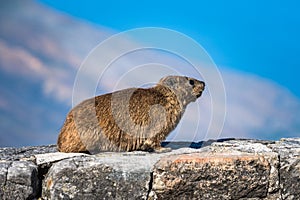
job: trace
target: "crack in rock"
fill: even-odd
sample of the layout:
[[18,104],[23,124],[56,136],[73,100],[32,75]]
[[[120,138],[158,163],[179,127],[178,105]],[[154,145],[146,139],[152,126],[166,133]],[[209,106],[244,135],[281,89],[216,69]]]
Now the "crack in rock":
[[154,171],[150,172],[150,179],[148,185],[148,189],[146,198],[147,200],[150,199],[150,194],[152,190],[153,182],[153,172]]

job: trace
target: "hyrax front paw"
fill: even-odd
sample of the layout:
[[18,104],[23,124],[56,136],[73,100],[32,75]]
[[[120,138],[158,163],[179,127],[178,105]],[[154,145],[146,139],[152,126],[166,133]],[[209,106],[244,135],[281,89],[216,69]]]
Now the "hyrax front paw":
[[159,148],[155,148],[154,151],[156,153],[165,153],[170,152],[173,150],[169,147],[157,147]]

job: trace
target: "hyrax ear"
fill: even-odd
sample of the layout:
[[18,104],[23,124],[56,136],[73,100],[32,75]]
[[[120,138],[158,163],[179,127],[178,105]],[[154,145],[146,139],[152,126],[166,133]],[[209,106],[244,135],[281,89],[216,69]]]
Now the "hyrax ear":
[[175,85],[176,81],[175,77],[171,76],[168,76],[163,78],[160,80],[160,84],[161,83],[164,85],[171,87],[174,85]]

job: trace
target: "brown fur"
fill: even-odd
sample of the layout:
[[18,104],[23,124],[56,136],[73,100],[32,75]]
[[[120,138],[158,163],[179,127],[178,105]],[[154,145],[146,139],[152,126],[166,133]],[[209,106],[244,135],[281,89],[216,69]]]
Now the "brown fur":
[[184,112],[187,105],[199,97],[204,89],[204,83],[195,79],[179,76],[169,76],[164,78],[154,87],[146,89],[138,88],[132,88],[98,96],[84,101],[72,109],[67,116],[58,138],[58,150],[64,152],[83,152],[88,151],[92,153],[103,151],[115,151],[152,150],[160,149],[160,144],[167,136],[178,124]]

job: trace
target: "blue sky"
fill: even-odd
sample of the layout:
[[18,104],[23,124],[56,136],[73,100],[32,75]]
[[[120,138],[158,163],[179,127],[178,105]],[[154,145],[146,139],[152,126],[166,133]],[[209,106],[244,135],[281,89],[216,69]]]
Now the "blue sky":
[[[299,4],[295,1],[232,1],[228,2],[206,1],[185,2],[167,1],[60,1],[10,0],[0,5],[0,147],[49,144],[54,144],[68,112],[72,106],[72,98],[75,78],[83,61],[93,48],[113,34],[133,28],[148,27],[162,27],[181,32],[194,39],[206,49],[220,70],[226,91],[226,117],[223,130],[218,137],[252,138],[263,139],[278,139],[284,137],[300,137],[300,90],[298,77],[300,62],[300,21]],[[182,74],[194,75],[194,71],[184,61],[165,52],[145,50],[130,53],[112,64],[100,83],[95,95],[111,91],[122,81],[121,87],[130,87],[157,82],[162,76],[156,72],[168,74],[174,73],[167,70],[184,70]],[[177,130],[171,133],[168,140],[198,141],[208,139],[207,132],[213,115],[212,108],[220,105],[211,103],[211,92],[212,84],[207,84],[206,89],[199,101],[189,106]],[[113,56],[123,47],[131,48],[134,43],[127,38],[122,38],[121,45],[113,45],[94,62],[98,63],[103,58]],[[157,63],[172,67],[167,69],[160,66],[150,66],[146,74],[142,64]],[[89,84],[91,77],[87,76],[86,84]]]
[[281,1],[277,0],[267,1],[252,0],[240,1],[161,1],[157,0],[149,1],[78,1],[42,0],[41,2],[45,3],[59,10],[74,16],[117,31],[122,31],[134,28],[152,26],[170,28],[188,35],[201,44],[208,52],[216,63],[218,65],[256,74],[274,81],[287,88],[298,97],[300,97],[300,87],[298,75],[300,70],[300,15],[299,11],[300,3],[297,1]]

